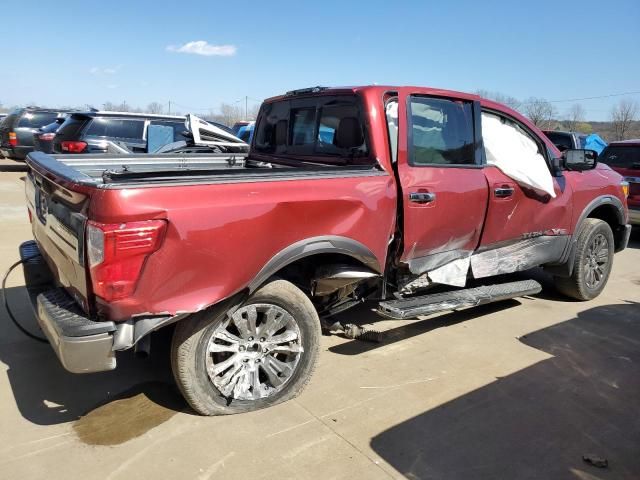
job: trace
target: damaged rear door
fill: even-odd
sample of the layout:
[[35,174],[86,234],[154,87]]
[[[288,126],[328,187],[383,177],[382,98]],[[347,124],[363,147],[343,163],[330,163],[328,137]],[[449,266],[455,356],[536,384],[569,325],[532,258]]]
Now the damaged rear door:
[[[414,275],[426,273],[457,260],[466,265],[459,265],[465,279],[470,255],[478,246],[487,208],[488,188],[482,168],[482,153],[476,138],[476,125],[479,120],[479,103],[462,99],[409,95],[404,105],[399,105],[399,119],[406,118],[406,122],[400,121],[398,172],[403,194],[404,244],[401,260],[407,264]],[[442,279],[432,279],[443,283]]]

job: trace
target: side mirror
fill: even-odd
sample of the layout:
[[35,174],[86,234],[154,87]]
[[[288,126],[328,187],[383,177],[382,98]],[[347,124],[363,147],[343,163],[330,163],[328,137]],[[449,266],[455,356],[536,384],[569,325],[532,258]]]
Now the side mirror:
[[579,149],[567,149],[563,154],[564,166],[567,170],[574,171],[583,171],[595,168],[597,161],[597,152],[593,150]]

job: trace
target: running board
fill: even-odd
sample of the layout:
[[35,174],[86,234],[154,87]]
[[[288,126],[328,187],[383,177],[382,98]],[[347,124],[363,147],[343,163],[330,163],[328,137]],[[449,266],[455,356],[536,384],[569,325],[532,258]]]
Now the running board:
[[402,320],[414,318],[420,315],[426,315],[444,311],[477,306],[522,296],[537,294],[542,290],[540,283],[533,280],[526,280],[513,282],[465,289],[398,300],[379,302],[378,313],[389,318]]

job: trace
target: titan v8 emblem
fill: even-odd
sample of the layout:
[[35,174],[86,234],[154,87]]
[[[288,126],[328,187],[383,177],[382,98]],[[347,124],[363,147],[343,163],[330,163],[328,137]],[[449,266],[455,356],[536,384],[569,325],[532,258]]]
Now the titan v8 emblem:
[[554,236],[567,235],[569,230],[565,229],[554,228],[543,231],[529,232],[522,234],[522,238],[525,239],[533,238],[543,236]]

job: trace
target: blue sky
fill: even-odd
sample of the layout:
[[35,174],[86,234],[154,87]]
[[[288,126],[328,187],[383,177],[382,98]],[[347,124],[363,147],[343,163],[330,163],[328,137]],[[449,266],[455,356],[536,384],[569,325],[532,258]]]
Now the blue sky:
[[[0,22],[4,61],[0,71],[0,102],[6,106],[33,102],[42,105],[101,105],[105,100],[143,106],[154,100],[166,104],[170,99],[180,111],[204,111],[223,102],[232,103],[246,95],[257,100],[292,89],[315,85],[396,84],[428,85],[467,91],[482,89],[499,91],[522,99],[533,96],[557,100],[640,90],[640,1],[539,1],[535,2],[423,1],[268,1],[180,2],[117,0],[106,2],[65,0],[60,2],[19,1],[12,4],[11,13]],[[590,120],[606,119],[615,98],[581,101]],[[556,103],[561,114],[571,103]]]

